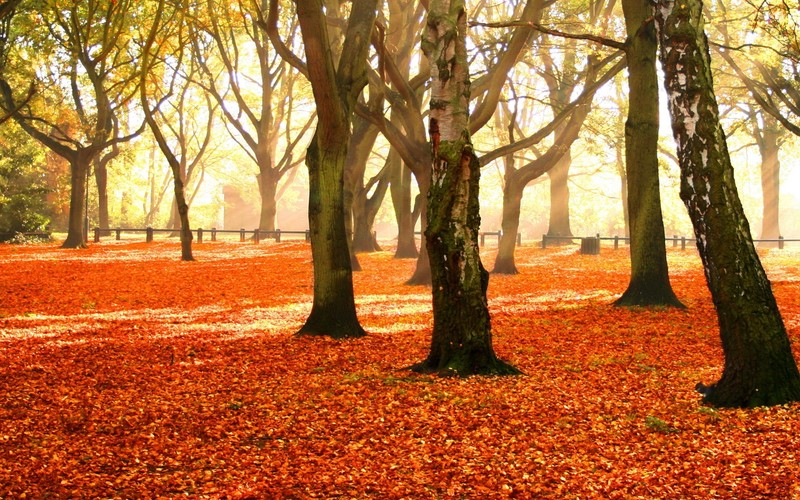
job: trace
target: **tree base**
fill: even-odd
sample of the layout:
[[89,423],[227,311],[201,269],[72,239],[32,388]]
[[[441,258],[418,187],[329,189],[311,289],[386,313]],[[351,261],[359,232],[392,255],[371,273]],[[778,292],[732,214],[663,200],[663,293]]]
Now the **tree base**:
[[492,361],[487,361],[487,356],[479,355],[455,355],[444,363],[433,361],[430,358],[420,363],[412,365],[409,369],[415,373],[426,374],[433,374],[444,377],[466,377],[475,375],[492,376],[500,376],[519,375],[523,373],[512,365],[491,355]]
[[82,239],[78,240],[67,238],[62,244],[59,248],[66,249],[85,249],[89,247]]
[[398,259],[405,259],[418,258],[419,253],[415,245],[398,245],[395,253],[393,258]]
[[669,288],[657,290],[647,289],[631,286],[624,292],[622,296],[612,304],[616,307],[672,307],[682,309],[686,309],[686,307],[676,296],[673,291]]
[[743,389],[741,384],[725,384],[724,377],[720,381],[709,386],[699,383],[694,388],[703,396],[702,402],[710,406],[721,408],[753,408],[763,406],[770,406],[781,405],[800,401],[800,381],[791,382],[785,381],[781,384],[762,390],[758,388],[751,388]]
[[295,334],[296,337],[310,336],[319,337],[327,337],[335,339],[359,338],[366,336],[366,332],[356,318],[346,319],[342,317],[342,313],[336,314],[321,314],[315,313],[312,309],[312,312],[304,325]]
[[519,274],[519,272],[515,265],[514,259],[497,259],[494,267],[491,274],[514,275]]

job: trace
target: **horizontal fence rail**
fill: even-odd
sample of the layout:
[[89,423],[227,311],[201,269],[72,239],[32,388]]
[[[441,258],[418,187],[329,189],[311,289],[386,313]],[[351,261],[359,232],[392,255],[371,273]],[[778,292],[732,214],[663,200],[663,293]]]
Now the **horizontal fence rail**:
[[[480,232],[480,244],[482,247],[485,243],[486,236],[495,237],[497,238],[498,246],[503,234],[501,230],[492,232],[491,231],[485,232]],[[518,232],[516,240],[516,245],[521,247],[522,243],[522,234]],[[417,236],[423,236],[423,233],[419,231],[413,233]]]
[[[613,241],[614,249],[618,249],[621,241],[628,245],[631,239],[627,237],[614,236],[602,237],[599,233],[595,236],[591,237],[569,236],[552,236],[545,234],[542,237],[541,247],[544,249],[550,245],[565,242],[568,244],[576,244],[576,241],[580,241],[583,248],[586,245],[585,240],[595,240],[598,253],[601,241]],[[788,239],[780,236],[776,239],[754,239],[752,243],[777,243],[777,249],[784,249],[786,243],[800,242],[800,239]],[[680,246],[682,250],[686,249],[687,242],[693,243],[695,239],[675,235],[672,237],[666,237],[664,242],[672,242],[672,247],[676,247]]]
[[[278,229],[270,231],[258,229],[248,230],[243,228],[238,230],[226,230],[213,228],[209,229],[198,228],[192,231],[196,236],[196,241],[201,244],[206,236],[213,242],[217,241],[217,235],[239,235],[239,242],[244,242],[248,239],[252,239],[256,244],[263,239],[272,239],[279,243],[283,237],[290,236],[301,236],[306,241],[310,241],[310,230],[282,230]],[[114,235],[116,240],[121,240],[122,233],[144,233],[146,242],[152,242],[156,233],[179,233],[180,230],[171,229],[149,228],[100,228],[96,227],[94,230],[94,243],[101,242],[101,235]]]

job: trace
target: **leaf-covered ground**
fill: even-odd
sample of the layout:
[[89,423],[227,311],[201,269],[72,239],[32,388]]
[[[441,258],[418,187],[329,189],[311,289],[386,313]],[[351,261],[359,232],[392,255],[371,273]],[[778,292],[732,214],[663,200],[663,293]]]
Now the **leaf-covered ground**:
[[[181,263],[176,243],[107,243],[82,251],[59,250],[54,246],[0,246],[0,497],[42,497],[369,498],[709,498],[800,498],[800,405],[745,411],[702,407],[693,385],[717,380],[722,364],[715,315],[695,251],[668,250],[674,288],[689,310],[620,310],[608,305],[627,287],[628,251],[604,248],[600,256],[580,256],[574,247],[542,250],[529,245],[518,250],[519,276],[492,276],[489,291],[496,352],[526,374],[508,378],[439,379],[410,373],[406,367],[426,357],[431,321],[429,289],[402,285],[413,269],[413,260],[393,260],[391,251],[359,256],[364,270],[355,277],[359,316],[370,335],[360,340],[340,341],[292,337],[310,310],[312,284],[309,246],[299,241],[276,244],[207,243],[195,246],[196,263]],[[800,251],[761,251],[794,345],[800,334]],[[483,257],[490,268],[495,249],[488,248]]]

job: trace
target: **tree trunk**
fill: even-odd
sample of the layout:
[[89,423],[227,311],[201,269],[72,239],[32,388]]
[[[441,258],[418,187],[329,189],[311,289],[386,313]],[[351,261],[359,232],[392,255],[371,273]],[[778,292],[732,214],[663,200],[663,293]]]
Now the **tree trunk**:
[[[762,223],[760,240],[777,240],[780,235],[779,215],[780,211],[779,201],[780,183],[780,176],[779,141],[782,131],[780,127],[772,116],[764,113],[764,124],[761,139],[759,143],[759,149],[761,156],[761,180],[763,200]],[[778,247],[778,242],[763,242],[758,246],[771,247]]]
[[[408,285],[430,286],[432,283],[431,264],[429,256],[429,250],[426,244],[423,236],[421,245],[414,272],[406,283]],[[421,193],[427,193],[419,197],[421,213],[420,215],[421,223],[421,229],[424,233],[428,225],[427,213],[428,205],[428,195],[430,188],[430,179],[426,177],[418,177],[417,182]]]
[[660,55],[681,172],[681,195],[692,221],[708,285],[717,311],[725,360],[723,374],[719,381],[710,386],[697,384],[707,403],[724,407],[749,407],[781,404],[800,400],[800,378],[788,337],[771,288],[752,241],[749,228],[735,185],[733,171],[714,93],[708,45],[703,25],[702,4],[699,0],[685,0],[678,5],[672,0],[659,0],[655,11],[661,46]]
[[87,158],[86,152],[80,151],[74,155],[70,163],[70,201],[67,237],[60,248],[86,248],[86,236],[84,232],[85,202],[87,183],[91,158]]
[[264,231],[273,231],[277,228],[275,224],[277,213],[277,203],[276,199],[277,185],[278,180],[275,178],[275,174],[270,161],[267,165],[262,166],[263,161],[259,161],[260,174],[257,175],[257,178],[261,202],[261,206],[259,222],[259,228]]
[[394,258],[417,258],[419,254],[416,245],[414,231],[415,222],[412,211],[411,171],[404,164],[398,155],[390,152],[391,170],[391,193],[398,230],[398,241]]
[[[94,168],[95,179],[98,195],[98,226],[101,228],[109,228],[109,211],[107,185],[107,163],[100,161],[96,161]],[[107,230],[101,233],[102,236],[108,236],[111,232]]]
[[[573,237],[570,226],[569,192],[568,179],[569,169],[571,165],[571,155],[568,151],[559,161],[557,165],[551,169],[548,173],[550,180],[550,205],[549,226],[547,236]],[[565,240],[554,241],[554,244],[559,245],[571,243],[571,240]]]
[[498,359],[493,351],[490,320],[486,296],[489,276],[481,263],[478,248],[478,235],[480,223],[478,190],[480,175],[480,166],[469,137],[468,116],[469,75],[466,46],[466,13],[463,1],[431,0],[429,7],[428,20],[421,47],[431,63],[432,88],[430,122],[433,164],[431,183],[428,193],[427,222],[425,241],[429,256],[432,276],[432,293],[434,322],[430,352],[426,360],[412,367],[417,371],[465,376],[475,374],[508,374],[519,373],[515,368]]
[[631,239],[631,279],[627,289],[613,305],[620,306],[666,306],[683,307],[673,292],[669,278],[665,238],[660,197],[658,159],[658,136],[659,120],[656,63],[657,41],[653,24],[646,21],[653,16],[653,7],[649,0],[622,0],[629,40],[626,51],[629,75],[629,95],[628,118],[625,124],[625,161],[628,184],[628,210]]
[[341,57],[335,70],[325,16],[320,0],[295,0],[309,71],[309,77],[318,113],[317,128],[306,156],[306,162],[309,172],[309,219],[314,275],[314,295],[311,313],[297,335],[326,335],[334,338],[355,337],[366,335],[356,316],[348,238],[345,227],[344,172],[355,102],[367,82],[366,65],[370,36],[377,11],[377,0],[364,0],[353,5],[348,23]]
[[298,335],[325,335],[335,338],[358,337],[366,334],[357,319],[352,282],[352,266],[345,226],[344,195],[342,183],[347,145],[346,140],[322,152],[315,137],[308,150],[306,160],[309,172],[309,220],[314,276],[314,295],[311,313],[302,328],[298,331]]
[[519,274],[515,264],[515,250],[519,224],[524,186],[519,186],[507,178],[503,194],[502,227],[502,234],[499,245],[494,267],[492,272],[498,274]]

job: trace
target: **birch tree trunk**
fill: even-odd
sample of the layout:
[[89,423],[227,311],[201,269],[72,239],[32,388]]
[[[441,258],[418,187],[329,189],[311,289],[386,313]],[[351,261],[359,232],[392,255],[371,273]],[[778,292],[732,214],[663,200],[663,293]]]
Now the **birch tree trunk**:
[[655,14],[661,48],[660,55],[681,172],[681,195],[691,218],[708,285],[717,311],[725,360],[722,378],[711,386],[697,385],[706,403],[724,407],[749,407],[780,404],[800,400],[800,378],[785,328],[770,285],[755,249],[734,181],[734,175],[724,133],[720,125],[718,108],[714,92],[709,54],[700,0],[658,0]]
[[489,275],[481,263],[478,248],[478,234],[480,222],[478,192],[481,167],[471,144],[468,125],[469,74],[466,47],[466,8],[463,0],[434,0],[429,3],[428,18],[421,46],[431,64],[430,132],[433,161],[431,184],[429,188],[425,237],[432,273],[432,294],[434,322],[430,353],[426,360],[412,367],[415,371],[465,376],[475,374],[518,374],[515,368],[498,359],[493,350],[490,320],[486,297]]

